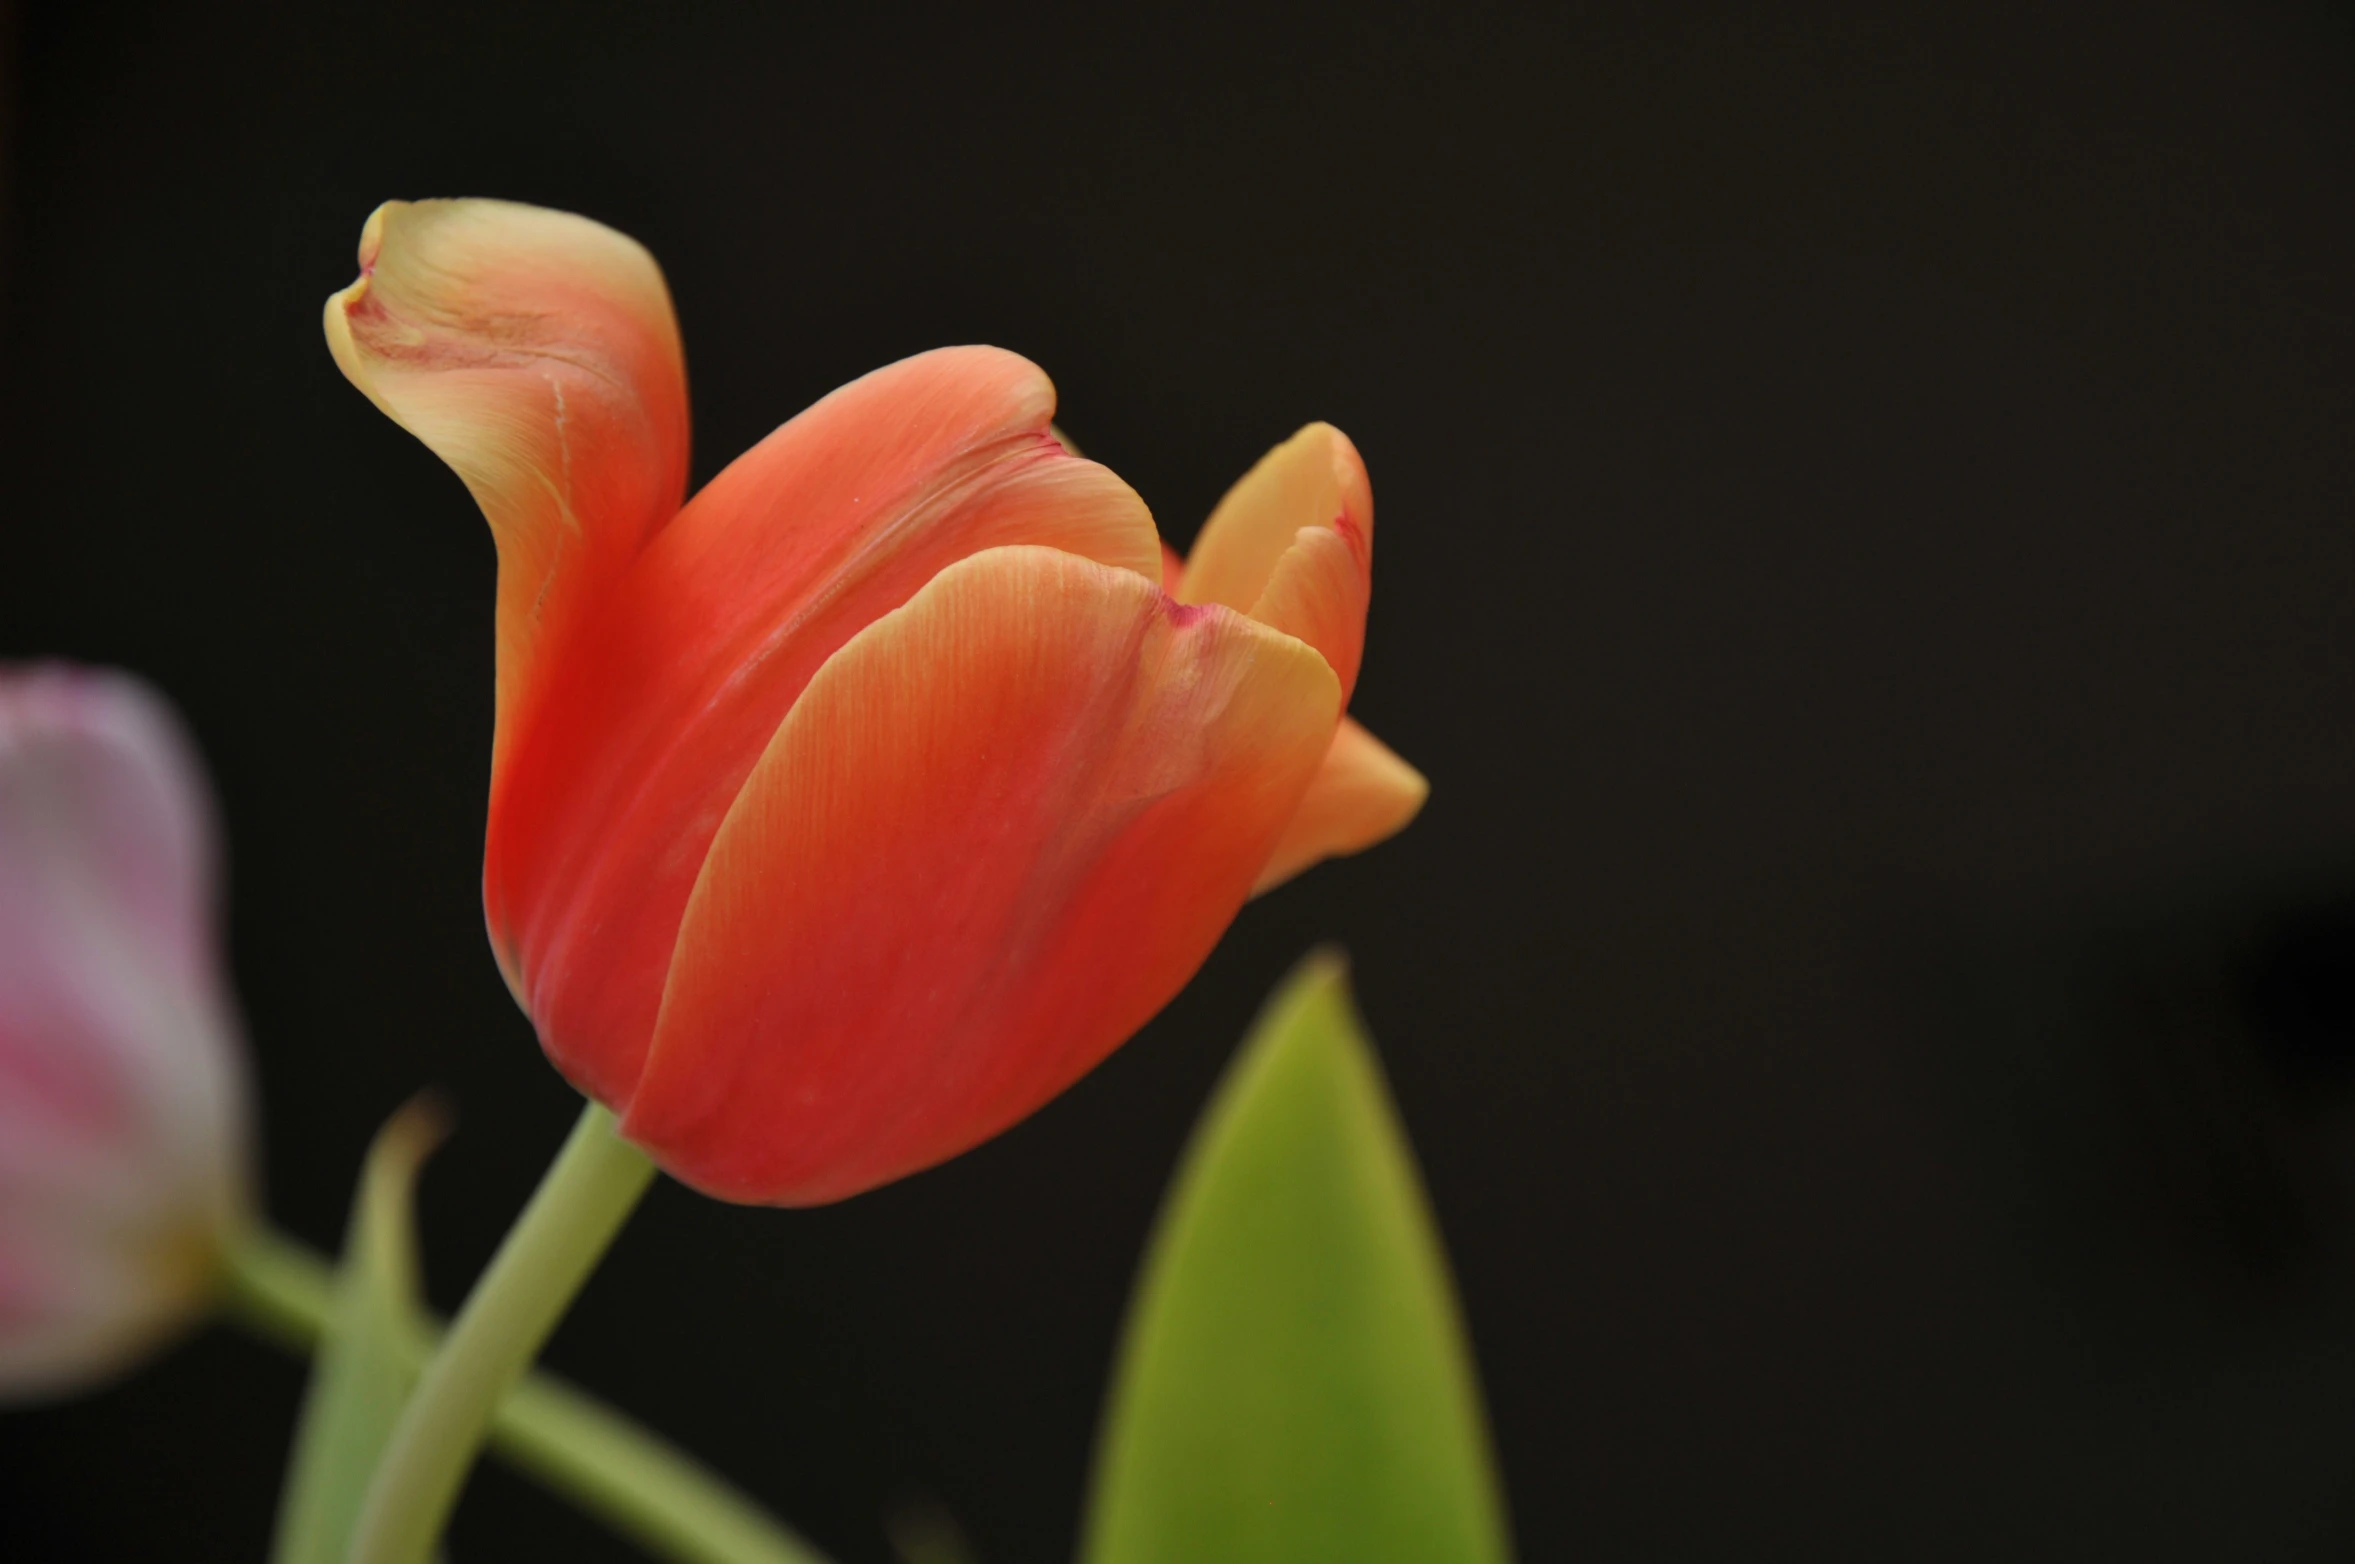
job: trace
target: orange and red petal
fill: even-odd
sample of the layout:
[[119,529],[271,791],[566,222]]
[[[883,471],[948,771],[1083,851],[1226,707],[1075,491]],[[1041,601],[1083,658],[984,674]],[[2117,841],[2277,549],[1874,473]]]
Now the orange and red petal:
[[1391,837],[1413,820],[1429,794],[1427,779],[1350,716],[1340,721],[1326,756],[1253,888],[1253,895],[1264,893],[1327,858],[1354,854]]
[[675,512],[685,492],[689,435],[684,369],[677,326],[659,267],[635,241],[585,218],[504,201],[389,202],[371,216],[361,237],[359,279],[327,301],[324,320],[331,350],[348,379],[458,472],[490,521],[501,560],[497,623],[499,747],[511,741],[542,661],[594,606],[644,544]]
[[1179,608],[1147,578],[1045,548],[1000,548],[956,564],[828,661],[776,734],[713,843],[681,926],[654,1043],[623,1128],[685,1182],[723,1198],[791,1205],[839,1199],[946,1159],[1019,1120],[1087,1071],[1160,1008],[1196,969],[1242,903],[1326,752],[1340,697],[1329,667],[1307,647],[1229,611]]
[[996,348],[970,347],[931,352],[877,371],[827,396],[729,466],[646,549],[552,680],[532,728],[495,777],[484,890],[493,931],[551,1056],[577,1083],[609,1103],[627,1100],[652,1029],[681,914],[708,846],[749,772],[818,668],[863,628],[906,603],[947,566],[993,546],[1044,545],[1153,581],[1161,568],[1161,547],[1144,503],[1108,469],[1071,455],[1048,433],[1055,392],[1037,366]]

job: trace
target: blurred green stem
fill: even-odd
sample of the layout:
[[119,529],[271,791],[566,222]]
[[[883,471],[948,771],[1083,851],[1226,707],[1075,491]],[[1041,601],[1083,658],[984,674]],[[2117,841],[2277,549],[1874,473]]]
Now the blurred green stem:
[[622,1138],[611,1112],[591,1102],[457,1314],[404,1408],[368,1488],[346,1564],[426,1564],[447,1522],[500,1404],[521,1378],[655,1177],[655,1167],[642,1151]]
[[[825,1558],[762,1508],[670,1442],[552,1375],[532,1372],[516,1384],[490,1415],[489,1436],[493,1452],[656,1555],[683,1564],[826,1564]],[[335,1269],[323,1256],[281,1234],[257,1228],[230,1248],[224,1274],[225,1307],[244,1327],[292,1351],[307,1352],[315,1346],[331,1315]]]

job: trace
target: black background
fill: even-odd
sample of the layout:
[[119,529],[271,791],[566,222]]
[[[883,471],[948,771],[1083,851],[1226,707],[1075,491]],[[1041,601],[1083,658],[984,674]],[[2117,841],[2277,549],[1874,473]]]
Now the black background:
[[[700,478],[835,383],[918,348],[986,339],[1046,365],[1075,439],[1141,489],[1177,541],[1256,454],[1312,416],[1344,426],[1368,456],[1380,513],[1376,603],[1358,712],[1435,782],[1407,836],[1250,907],[1193,987],[1091,1079],[998,1143],[897,1187],[814,1213],[740,1211],[660,1187],[550,1348],[549,1359],[707,1454],[850,1564],[882,1559],[893,1506],[940,1501],[993,1563],[1067,1557],[1126,1282],[1187,1124],[1261,996],[1312,941],[1346,942],[1457,1262],[1526,1559],[2325,1559],[2355,1548],[2355,1104],[2349,1101],[2355,774],[2355,30],[2343,11],[2175,3],[2091,10],[1590,7],[1548,22],[1492,11],[1265,13],[418,4],[305,8],[70,4],[17,16],[0,234],[0,650],[126,663],[183,704],[218,776],[233,846],[232,950],[259,1066],[271,1208],[297,1234],[332,1243],[370,1129],[418,1085],[445,1085],[463,1118],[422,1191],[434,1295],[456,1301],[574,1113],[488,958],[476,884],[490,723],[492,551],[458,482],[340,381],[316,320],[385,197],[490,193],[585,211],[643,238],[667,267],[689,345]],[[0,1557],[259,1557],[301,1376],[292,1362],[218,1332],[85,1402],[0,1417]],[[453,1533],[457,1559],[629,1556],[524,1483],[485,1468]]]

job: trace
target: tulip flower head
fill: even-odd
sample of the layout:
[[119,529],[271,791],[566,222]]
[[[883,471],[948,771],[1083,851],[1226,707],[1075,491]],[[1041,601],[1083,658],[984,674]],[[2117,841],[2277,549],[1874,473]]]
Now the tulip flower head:
[[223,1239],[248,1210],[247,1102],[236,1028],[221,982],[214,936],[215,843],[212,815],[192,751],[158,697],[122,675],[58,667],[0,671],[0,1399],[60,1394],[119,1371],[207,1304]]
[[1351,443],[1318,424],[1277,449],[1229,494],[1172,584],[1150,513],[1129,487],[1053,435],[1054,389],[1025,359],[983,346],[924,353],[842,387],[772,433],[686,501],[688,421],[680,341],[662,274],[636,242],[581,217],[503,203],[453,200],[381,207],[361,236],[361,278],[327,303],[326,334],[343,373],[459,473],[488,517],[498,551],[497,702],[483,894],[493,949],[552,1061],[674,1176],[721,1198],[792,1205],[839,1199],[946,1159],[1023,1117],[1101,1060],[1184,984],[1253,890],[1391,833],[1420,805],[1422,779],[1343,714],[1358,670],[1371,573],[1371,492]]

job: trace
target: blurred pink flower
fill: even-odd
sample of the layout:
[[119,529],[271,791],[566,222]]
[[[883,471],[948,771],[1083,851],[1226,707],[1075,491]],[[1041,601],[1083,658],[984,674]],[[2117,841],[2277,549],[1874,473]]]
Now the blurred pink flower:
[[248,1102],[237,1028],[220,970],[215,931],[216,827],[194,751],[164,703],[143,685],[119,673],[52,666],[0,670],[0,1400],[66,1393],[120,1370],[206,1307],[224,1238],[249,1209]]

